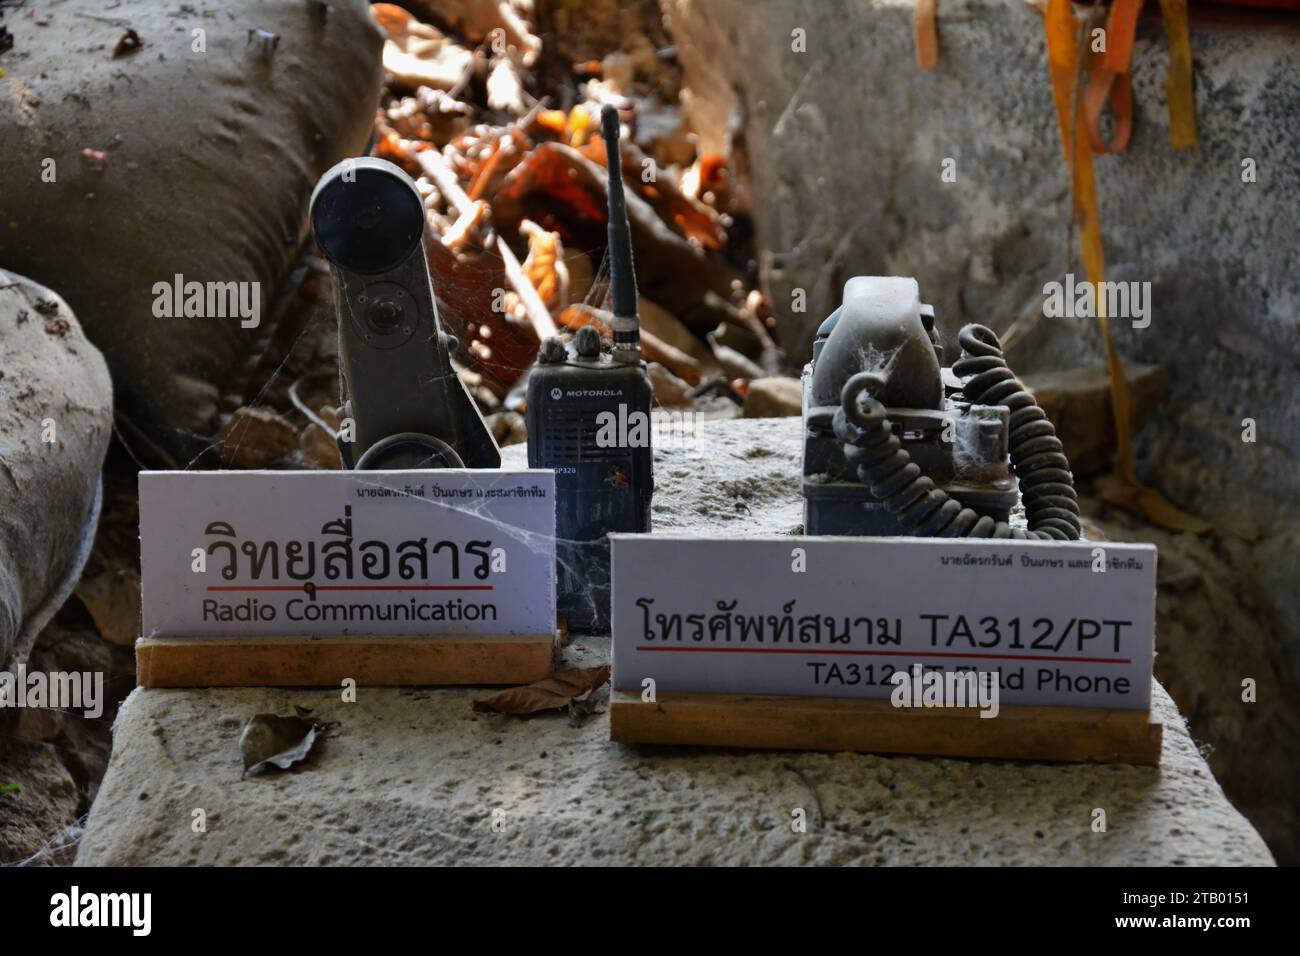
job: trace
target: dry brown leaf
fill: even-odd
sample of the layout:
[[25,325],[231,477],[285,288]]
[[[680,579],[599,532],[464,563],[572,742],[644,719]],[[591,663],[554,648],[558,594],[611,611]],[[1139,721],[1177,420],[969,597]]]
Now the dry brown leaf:
[[375,142],[372,151],[372,155],[387,160],[404,169],[409,175],[416,176],[421,174],[419,165],[414,155],[402,144],[401,139],[395,130],[381,123],[377,125]]
[[520,230],[529,240],[529,250],[522,267],[548,309],[553,310],[564,304],[568,290],[567,268],[563,260],[564,250],[557,233],[546,231],[527,219],[520,223]]
[[497,139],[490,145],[488,158],[480,163],[472,175],[470,185],[466,192],[469,200],[476,200],[481,199],[486,191],[487,185],[499,164],[504,153],[503,146],[503,140]]
[[[538,145],[517,165],[492,197],[494,223],[508,241],[516,240],[522,220],[529,219],[548,231],[558,232],[566,248],[601,250],[607,241],[606,184],[603,169],[578,152],[555,142]],[[716,305],[707,293],[715,293],[717,302],[728,301],[734,283],[743,279],[733,266],[715,256],[706,256],[700,243],[693,244],[670,227],[633,189],[626,196],[639,289],[692,329],[712,329],[728,318],[727,310]]]
[[299,716],[285,716],[262,713],[253,716],[244,727],[239,741],[245,776],[259,773],[271,766],[286,769],[305,758],[314,746],[321,728],[316,721]]
[[[626,176],[625,181],[636,193],[653,207],[663,220],[673,225],[678,233],[710,251],[719,251],[724,247],[726,237],[715,210],[694,196],[682,190],[673,182],[672,177],[666,174],[656,175],[648,182],[642,175]],[[647,157],[637,146],[625,142],[621,147],[621,159],[624,170],[638,171],[646,168]],[[606,163],[604,142],[595,138],[578,152],[604,169]],[[721,173],[725,177],[725,164]]]
[[556,318],[558,324],[571,331],[575,331],[583,326],[590,325],[596,328],[604,340],[609,341],[612,337],[611,315],[608,311],[584,304],[574,304],[563,309]]
[[314,422],[310,422],[299,436],[299,444],[305,467],[312,469],[339,469],[343,467],[342,457],[335,436]]
[[533,684],[522,687],[510,688],[484,700],[475,700],[472,705],[474,713],[499,713],[520,716],[553,710],[566,710],[570,702],[600,687],[608,681],[610,673],[608,664],[587,668],[578,668],[556,672]]
[[384,69],[401,85],[411,88],[422,86],[445,90],[452,90],[473,63],[474,53],[452,42],[434,27],[420,22],[400,7],[393,4],[379,3],[371,6],[372,15],[387,35],[382,56]]
[[491,67],[486,82],[486,89],[489,108],[496,110],[506,110],[517,116],[522,116],[528,112],[528,106],[523,88],[523,75],[518,65],[506,56],[496,60]]
[[270,409],[244,406],[236,410],[217,435],[223,463],[230,467],[251,469],[264,468],[293,452],[298,447],[298,432],[290,422]]
[[473,44],[504,41],[508,53],[526,67],[532,66],[542,49],[542,40],[532,33],[532,29],[511,0],[408,0],[408,4],[422,19],[444,25]]
[[[570,111],[566,127],[566,134],[570,146],[574,148],[580,148],[589,142],[590,137],[597,131],[599,125],[592,113],[582,106],[577,106]],[[597,138],[595,142],[597,150],[603,155],[603,146]]]
[[568,125],[568,114],[562,110],[542,110],[537,113],[528,129],[529,134],[543,132],[554,138],[562,137]]

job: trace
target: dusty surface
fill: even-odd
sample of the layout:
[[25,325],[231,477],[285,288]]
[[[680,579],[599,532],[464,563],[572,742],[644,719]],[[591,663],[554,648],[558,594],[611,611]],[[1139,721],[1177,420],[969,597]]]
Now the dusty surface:
[[[521,719],[474,716],[469,704],[482,690],[361,688],[356,703],[343,703],[337,691],[260,689],[135,692],[124,704],[116,726],[113,756],[76,859],[79,864],[617,863],[1104,864],[1269,864],[1273,860],[1259,835],[1225,798],[1165,691],[1155,687],[1156,712],[1167,727],[1160,768],[1073,766],[857,755],[643,748],[610,743],[603,713],[576,727],[564,716]],[[661,438],[657,455],[656,529],[664,531],[787,533],[800,527],[795,419],[700,424],[693,438]],[[241,780],[238,739],[242,723],[256,711],[291,713],[295,704],[338,726],[299,769]],[[590,665],[607,659],[607,639],[581,640],[567,651],[570,664]],[[1106,810],[1107,832],[1091,831],[1095,808]],[[796,808],[806,813],[807,833],[791,829]],[[523,459],[522,445],[505,450],[508,465]],[[197,810],[206,818],[206,832],[194,832]]]
[[72,599],[40,634],[27,662],[28,672],[101,672],[104,676],[103,713],[95,719],[75,710],[11,708],[0,709],[0,867],[17,863],[54,864],[70,862],[76,851],[76,843],[107,766],[111,745],[111,728],[119,702],[134,685],[134,656],[130,648],[114,646],[103,640],[79,602]]
[[[1085,498],[1085,526],[1092,538],[1150,541],[1159,547],[1155,675],[1177,702],[1210,767],[1232,801],[1258,829],[1280,862],[1292,866],[1300,857],[1300,720],[1296,711],[1297,688],[1284,663],[1285,649],[1278,625],[1269,615],[1267,586],[1252,572],[1254,545],[1231,534],[1179,535],[1149,527],[1123,514],[1103,509]],[[1254,701],[1243,700],[1243,684],[1248,679],[1256,687]]]
[[[333,691],[140,691],[127,700],[117,727],[115,753],[76,861],[81,864],[671,864],[1112,864],[1235,865],[1272,862],[1262,840],[1225,799],[1163,690],[1156,686],[1157,715],[1167,724],[1161,768],[1066,766],[851,755],[640,748],[608,742],[607,718],[597,715],[575,729],[565,717],[475,717],[469,709],[475,690],[363,689],[356,704],[343,704]],[[243,721],[254,712],[291,712],[295,703],[341,725],[300,770],[241,780],[237,741]],[[607,642],[593,639],[574,650],[574,663],[603,661]],[[1106,810],[1108,831],[1092,833],[1093,809]],[[806,811],[807,833],[792,832],[795,809]],[[207,832],[192,832],[195,809],[206,811]]]
[[11,737],[5,740],[0,762],[0,864],[33,864],[39,862],[70,862],[75,852],[75,821],[78,805],[78,788],[69,769],[64,764],[59,747],[53,743],[20,741]]

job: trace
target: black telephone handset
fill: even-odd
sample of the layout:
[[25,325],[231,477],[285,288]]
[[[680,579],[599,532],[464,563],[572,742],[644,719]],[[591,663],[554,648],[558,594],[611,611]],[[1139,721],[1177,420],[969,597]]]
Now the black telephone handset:
[[[982,325],[966,325],[958,336],[963,355],[949,368],[941,367],[943,349],[935,332],[933,310],[921,302],[915,278],[859,276],[846,282],[843,304],[820,326],[803,378],[805,531],[809,534],[898,535],[1059,540],[1077,540],[1080,535],[1079,507],[1068,460],[1051,422],[1007,366],[996,334]],[[1009,517],[1018,500],[1023,501],[1028,528],[1014,527]]]
[[471,395],[460,380],[451,359],[458,345],[440,322],[423,245],[425,214],[421,197],[409,176],[386,160],[368,157],[344,160],[321,176],[310,201],[313,234],[330,264],[338,323],[345,416],[355,422],[355,436],[339,443],[345,465],[358,470],[432,468],[498,468],[500,452]]

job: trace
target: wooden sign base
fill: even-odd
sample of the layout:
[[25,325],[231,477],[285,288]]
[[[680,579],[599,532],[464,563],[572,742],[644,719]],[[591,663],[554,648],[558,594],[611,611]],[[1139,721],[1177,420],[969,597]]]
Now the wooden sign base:
[[1148,712],[1049,707],[1003,706],[996,718],[979,718],[977,709],[897,709],[887,700],[777,697],[695,693],[660,693],[655,702],[643,702],[638,692],[614,691],[610,698],[610,739],[627,743],[711,746],[715,747],[839,751],[1074,762],[1157,765],[1161,754],[1162,726]]
[[488,636],[354,636],[336,637],[284,636],[233,638],[195,637],[143,637],[136,641],[137,681],[141,687],[337,686],[350,677],[360,685],[507,685],[532,683],[552,672],[553,634]]

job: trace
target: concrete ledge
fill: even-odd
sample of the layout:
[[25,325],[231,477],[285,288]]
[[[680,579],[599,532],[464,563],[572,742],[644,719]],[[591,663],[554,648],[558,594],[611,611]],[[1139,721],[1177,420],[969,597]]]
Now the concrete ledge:
[[[433,864],[588,865],[598,864],[1135,865],[1271,865],[1272,857],[1252,827],[1225,799],[1163,688],[1154,687],[1154,713],[1166,726],[1161,767],[1062,765],[857,755],[638,747],[609,743],[607,715],[598,715],[576,728],[563,716],[520,719],[474,716],[469,704],[482,690],[362,688],[356,704],[343,704],[336,692],[263,689],[197,691],[137,690],[123,706],[115,733],[115,751],[76,860],[80,865]],[[341,726],[300,769],[242,780],[237,741],[243,721],[256,711],[291,713],[295,704]],[[604,660],[608,641],[598,638],[571,649],[572,663],[588,665]],[[807,833],[793,833],[790,824],[796,807],[806,813]],[[1092,833],[1093,809],[1106,810],[1107,832]],[[193,811],[206,811],[207,833],[192,833]],[[505,831],[493,831],[493,811],[504,810]]]
[[[137,689],[123,705],[116,725],[112,760],[89,818],[77,860],[82,865],[245,864],[761,864],[1272,865],[1273,859],[1261,838],[1225,798],[1165,690],[1154,686],[1154,717],[1166,725],[1159,768],[633,746],[611,743],[605,713],[574,727],[564,715],[528,719],[473,715],[469,704],[486,692],[473,688],[415,689],[360,687],[356,703],[344,704],[338,691],[264,688],[192,690]],[[656,527],[661,530],[767,534],[793,531],[799,521],[797,419],[704,423],[695,434],[656,449]],[[340,725],[299,768],[241,780],[238,739],[243,722],[256,712],[292,713],[295,705]],[[582,640],[565,651],[569,666],[590,666],[607,661],[607,638]],[[1106,810],[1107,832],[1092,832],[1094,808]],[[791,831],[792,812],[805,810],[807,833]],[[194,810],[206,811],[207,833],[193,833]],[[504,810],[504,831],[493,831],[493,810]]]

